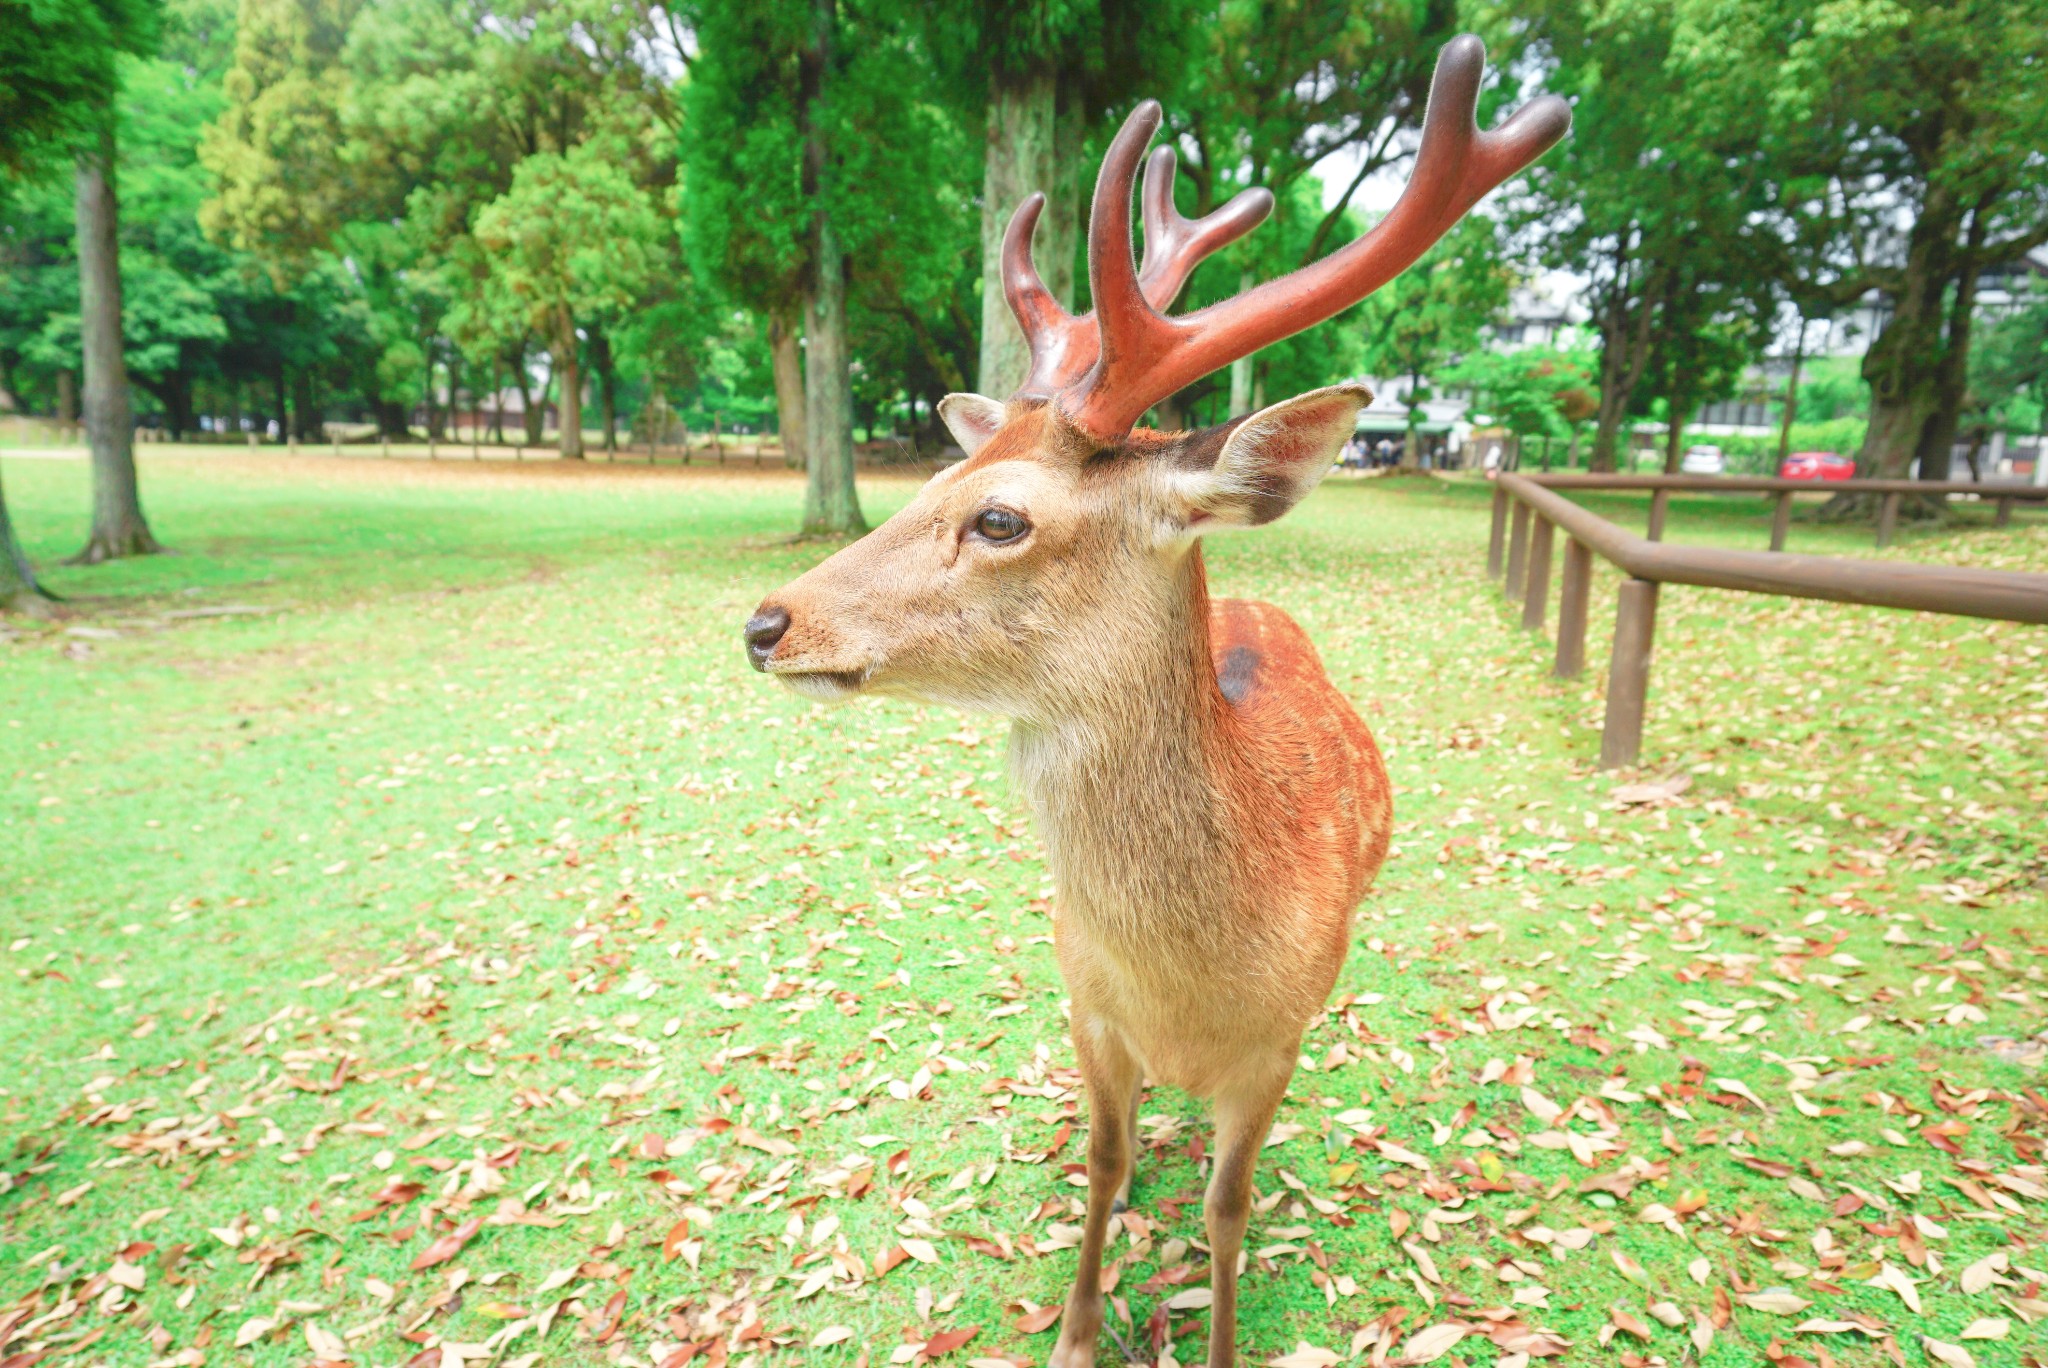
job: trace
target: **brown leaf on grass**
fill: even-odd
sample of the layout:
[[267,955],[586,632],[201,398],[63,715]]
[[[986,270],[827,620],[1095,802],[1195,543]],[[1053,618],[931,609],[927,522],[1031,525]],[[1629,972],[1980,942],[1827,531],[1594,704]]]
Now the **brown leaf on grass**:
[[974,1338],[980,1331],[979,1325],[939,1332],[926,1341],[922,1353],[926,1357],[937,1357],[953,1352]]
[[441,1264],[457,1256],[482,1227],[482,1218],[473,1218],[462,1223],[452,1231],[437,1238],[409,1266],[414,1272]]
[[1690,788],[1692,781],[1690,775],[1681,774],[1658,780],[1638,782],[1620,785],[1611,790],[1609,797],[1620,805],[1648,805],[1673,800]]
[[366,1210],[352,1214],[347,1219],[352,1223],[358,1223],[374,1219],[390,1210],[410,1202],[425,1191],[422,1183],[393,1180],[371,1197],[373,1205]]
[[600,1344],[609,1342],[618,1332],[628,1295],[623,1289],[614,1293],[607,1301],[602,1311],[585,1323],[590,1327],[592,1340]]
[[1446,1322],[1418,1330],[1403,1343],[1397,1362],[1403,1364],[1422,1364],[1432,1362],[1447,1353],[1461,1341],[1467,1333],[1465,1326],[1452,1322]]
[[1970,1352],[1960,1346],[1946,1343],[1929,1337],[1922,1337],[1921,1344],[1929,1358],[1953,1368],[1976,1368],[1976,1360]]
[[690,1222],[685,1218],[677,1221],[671,1228],[664,1239],[662,1247],[664,1262],[673,1262],[678,1255],[681,1245],[690,1235]]
[[1610,1308],[1609,1319],[1615,1329],[1645,1341],[1651,1339],[1651,1332],[1647,1324],[1626,1310],[1619,1308]]
[[1015,1329],[1024,1334],[1034,1334],[1041,1333],[1056,1324],[1060,1318],[1063,1308],[1058,1304],[1051,1304],[1019,1315],[1011,1323]]

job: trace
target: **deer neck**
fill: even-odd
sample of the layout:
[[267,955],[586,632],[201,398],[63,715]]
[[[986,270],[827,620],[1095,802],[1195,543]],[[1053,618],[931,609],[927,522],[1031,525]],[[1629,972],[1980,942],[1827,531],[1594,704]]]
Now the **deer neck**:
[[1217,685],[1210,652],[1209,603],[1199,547],[1182,560],[1162,611],[1149,618],[1143,638],[1119,642],[1116,678],[1053,716],[1018,720],[1012,729],[1011,767],[1038,820],[1063,903],[1111,914],[1121,911],[1157,913],[1162,902],[1184,906],[1185,891],[1167,887],[1181,877],[1192,884],[1213,880],[1228,851],[1223,776],[1236,741],[1230,710]]

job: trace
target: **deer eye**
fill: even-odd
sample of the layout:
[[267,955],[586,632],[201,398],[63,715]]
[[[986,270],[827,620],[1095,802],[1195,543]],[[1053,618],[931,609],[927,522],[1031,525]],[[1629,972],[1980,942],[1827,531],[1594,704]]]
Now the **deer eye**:
[[973,526],[975,532],[988,541],[999,543],[1014,541],[1029,531],[1029,525],[1021,515],[1006,509],[993,508],[984,511],[978,516]]

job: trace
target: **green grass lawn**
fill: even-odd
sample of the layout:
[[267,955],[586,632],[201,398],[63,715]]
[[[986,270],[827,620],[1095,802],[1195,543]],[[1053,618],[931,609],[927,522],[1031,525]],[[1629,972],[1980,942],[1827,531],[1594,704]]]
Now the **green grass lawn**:
[[[0,1363],[108,1364],[884,1364],[1042,1361],[1072,1268],[1085,1145],[1037,845],[1004,778],[1001,722],[879,701],[816,709],[746,670],[737,629],[757,599],[824,552],[785,541],[801,491],[788,475],[144,451],[146,506],[174,555],[80,571],[53,565],[84,539],[88,476],[80,461],[6,459],[6,493],[27,544],[80,616],[0,639],[0,1139]],[[1260,1166],[1240,1351],[1293,1368],[1400,1360],[1455,1339],[1438,1363],[1822,1364],[2030,1363],[2046,1341],[2048,1053],[2048,634],[2035,628],[1674,588],[1663,598],[1642,775],[1594,773],[1613,576],[1596,582],[1591,671],[1562,683],[1483,573],[1489,495],[1481,485],[1336,480],[1276,528],[1212,542],[1211,584],[1294,612],[1381,740],[1397,787],[1397,841]],[[1160,1088],[1145,1097],[1138,1189],[1115,1237],[1114,1330],[1137,1358],[1200,1359],[1205,1114]],[[2048,570],[2048,528],[1914,530],[1888,555]],[[1763,546],[1767,504],[1678,500],[1672,539]],[[1793,549],[1867,554],[1868,532],[1797,526]],[[908,498],[908,480],[864,484],[871,518]]]

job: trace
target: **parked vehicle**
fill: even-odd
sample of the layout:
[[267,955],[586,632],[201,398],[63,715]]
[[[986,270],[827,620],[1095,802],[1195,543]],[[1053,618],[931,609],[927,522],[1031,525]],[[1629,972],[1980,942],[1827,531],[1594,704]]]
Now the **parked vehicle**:
[[1821,481],[1845,481],[1854,477],[1855,465],[1853,459],[1831,452],[1795,452],[1787,455],[1778,471],[1779,478],[1787,479]]
[[1689,475],[1721,475],[1726,473],[1726,461],[1721,448],[1711,445],[1695,445],[1688,448],[1681,459],[1680,472]]

